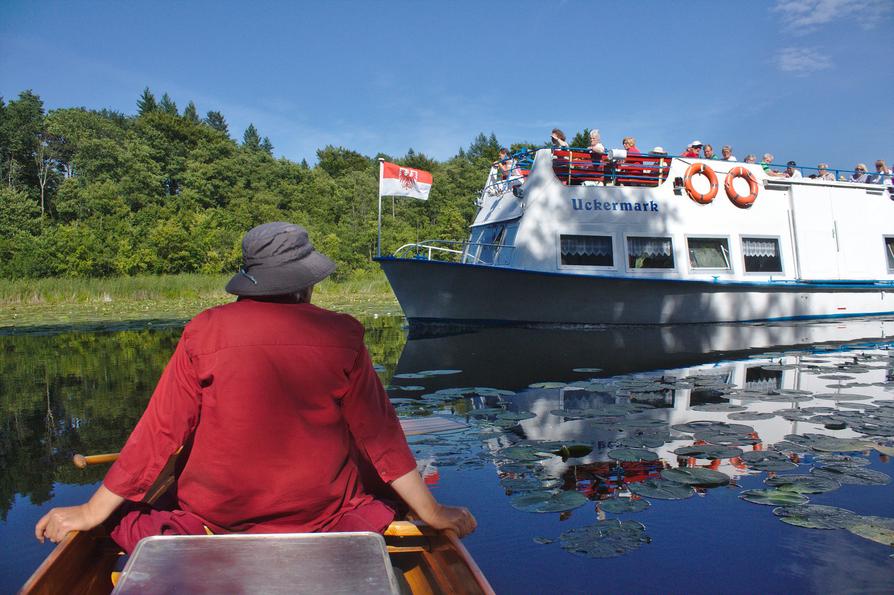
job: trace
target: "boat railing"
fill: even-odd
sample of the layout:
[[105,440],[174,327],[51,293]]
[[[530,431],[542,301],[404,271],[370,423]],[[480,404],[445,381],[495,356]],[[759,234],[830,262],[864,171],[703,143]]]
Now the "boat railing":
[[461,262],[467,264],[498,265],[508,265],[514,248],[511,244],[444,240],[425,240],[420,242],[406,244],[394,251],[393,256],[397,258],[408,258],[424,260],[435,260],[453,262]]
[[[536,152],[541,148],[549,148],[552,152],[554,174],[564,185],[656,187],[666,180],[672,160],[681,156],[659,153],[647,153],[630,155],[617,159],[611,159],[607,154],[594,152],[586,148],[571,147],[565,148],[542,147],[522,149],[505,158],[494,163],[489,173],[482,195],[499,195],[521,186],[532,170]],[[889,187],[894,185],[894,173],[858,172],[852,169],[825,169],[835,181],[844,182],[873,183]],[[788,164],[760,163],[771,177],[782,177]],[[796,167],[806,179],[823,179],[821,169],[812,167]],[[866,173],[866,181],[858,182],[853,176],[858,173]],[[509,162],[508,175],[504,173],[505,168],[499,165]]]
[[[543,147],[552,150],[554,174],[565,185],[631,186],[656,187],[666,180],[673,156],[661,153],[647,153],[630,155],[617,159],[612,159],[606,154],[593,152],[586,148],[561,148]],[[483,194],[497,195],[522,185],[533,167],[534,158],[538,148],[531,148],[521,150],[504,159],[495,162],[488,175]],[[507,162],[511,163],[507,169],[499,166]],[[508,169],[508,174],[504,173]]]

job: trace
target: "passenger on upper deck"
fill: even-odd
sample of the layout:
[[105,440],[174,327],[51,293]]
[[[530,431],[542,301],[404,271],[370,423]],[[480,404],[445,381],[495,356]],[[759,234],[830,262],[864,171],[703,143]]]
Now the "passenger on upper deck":
[[624,147],[627,152],[628,156],[636,156],[641,155],[641,151],[637,148],[635,144],[636,142],[634,137],[628,136],[623,138],[622,143]]
[[589,134],[590,141],[588,149],[595,155],[597,154],[601,156],[601,155],[605,153],[605,148],[601,141],[601,137],[599,129],[592,129]]
[[712,144],[706,144],[703,148],[704,158],[712,160],[720,160],[719,156],[715,153]]
[[886,165],[885,161],[881,160],[877,160],[875,164],[876,170],[876,175],[871,179],[874,183],[886,185],[892,185],[892,176],[891,171]]
[[555,127],[551,132],[551,143],[554,148],[566,148],[569,146],[566,140],[566,137],[563,131]]
[[781,173],[774,170],[770,167],[774,159],[773,155],[769,153],[765,153],[760,164],[764,170],[767,175],[773,177],[780,177],[785,175]]
[[691,142],[681,155],[681,157],[690,158],[699,158],[700,156],[699,151],[702,147],[702,143],[697,140]]
[[493,165],[496,167],[498,176],[501,180],[505,180],[509,178],[515,162],[510,157],[509,150],[503,146],[499,151],[499,158]]
[[745,158],[745,163],[754,164],[757,162],[756,156],[753,154],[747,154]]
[[828,164],[824,163],[820,163],[817,167],[818,171],[816,175],[816,179],[828,181],[835,181],[835,176],[832,172],[828,171]]
[[728,161],[737,161],[736,157],[732,155],[732,150],[730,145],[726,145],[722,147],[722,159]]
[[847,181],[859,183],[870,183],[870,178],[867,173],[867,169],[866,165],[862,163],[858,163],[855,167],[855,171]]
[[796,162],[791,160],[787,162],[787,166],[782,175],[782,176],[787,178],[798,179],[802,178],[802,174],[796,167]]

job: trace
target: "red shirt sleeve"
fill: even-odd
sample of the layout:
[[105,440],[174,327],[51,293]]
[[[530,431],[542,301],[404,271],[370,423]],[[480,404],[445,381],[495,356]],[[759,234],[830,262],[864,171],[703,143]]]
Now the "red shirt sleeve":
[[179,449],[194,430],[199,419],[201,387],[187,348],[189,326],[187,326],[157,385],[146,410],[125,444],[117,461],[112,465],[103,482],[106,487],[114,493],[129,500],[140,501],[156,480],[172,454]]
[[365,346],[359,352],[349,376],[350,386],[342,401],[342,412],[357,447],[373,465],[384,482],[390,482],[416,468],[416,462],[410,450],[394,409],[375,371]]

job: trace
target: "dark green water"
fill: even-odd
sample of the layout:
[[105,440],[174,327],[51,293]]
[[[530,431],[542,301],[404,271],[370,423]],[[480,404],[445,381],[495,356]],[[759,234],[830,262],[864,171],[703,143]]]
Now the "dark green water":
[[[867,529],[810,530],[780,522],[770,507],[742,500],[745,490],[770,488],[764,482],[772,473],[834,476],[838,488],[809,496],[810,503],[845,508],[862,517],[894,518],[894,485],[883,479],[894,472],[884,452],[894,431],[894,364],[891,321],[699,327],[560,329],[413,330],[409,339],[401,318],[365,319],[368,347],[400,413],[451,415],[469,425],[465,431],[410,440],[440,500],[468,505],[479,519],[479,530],[465,542],[498,592],[700,592],[709,593],[890,592],[894,583],[894,549],[858,535]],[[178,338],[179,328],[146,329],[0,336],[0,592],[14,592],[53,547],[33,540],[33,524],[49,507],[82,502],[101,479],[104,469],[76,470],[69,462],[72,454],[117,451],[137,421]],[[685,465],[719,471],[731,480],[730,485],[697,488],[683,501],[640,496],[636,492],[666,469]],[[711,460],[679,455],[677,449],[707,443],[759,453]],[[775,444],[785,471],[770,472],[750,466]],[[648,463],[618,461],[622,449],[648,449],[658,460]],[[708,436],[685,431],[692,421],[714,424]],[[651,504],[640,512],[613,512],[633,501]],[[862,522],[884,537],[888,520]],[[847,444],[848,437],[882,445],[882,450]],[[840,441],[825,444],[811,434],[835,437]],[[608,526],[614,518],[626,523],[617,530]],[[765,414],[749,420],[735,418],[741,414]],[[588,451],[561,451],[577,444]],[[576,555],[569,544],[580,537]],[[551,506],[555,512],[529,512]]]

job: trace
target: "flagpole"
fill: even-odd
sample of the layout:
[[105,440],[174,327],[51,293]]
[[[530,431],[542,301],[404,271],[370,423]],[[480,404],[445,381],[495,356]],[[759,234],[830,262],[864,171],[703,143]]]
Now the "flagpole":
[[378,158],[379,164],[379,181],[378,204],[377,236],[377,257],[381,258],[381,234],[382,212],[381,200],[382,194],[382,181],[384,162],[384,158]]

